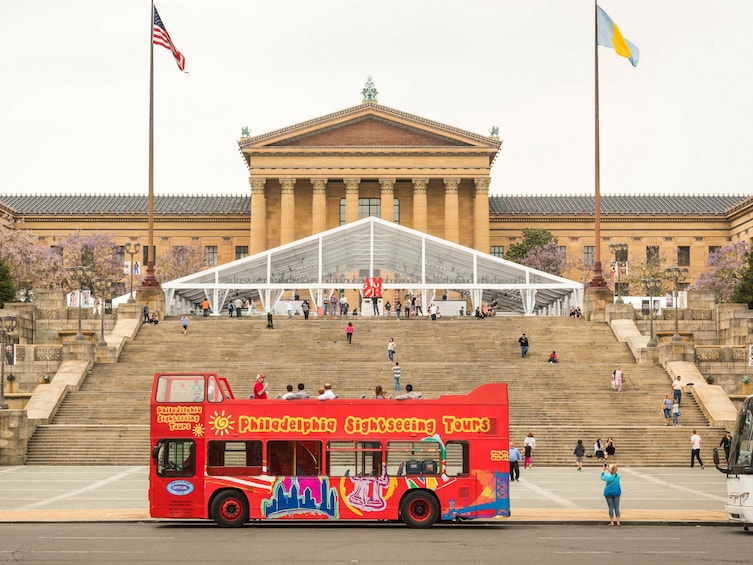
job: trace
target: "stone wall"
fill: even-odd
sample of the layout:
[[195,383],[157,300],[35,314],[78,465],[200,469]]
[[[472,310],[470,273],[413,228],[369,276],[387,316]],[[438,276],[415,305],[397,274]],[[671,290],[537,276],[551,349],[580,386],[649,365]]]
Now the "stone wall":
[[23,465],[25,461],[25,456],[29,440],[35,427],[28,422],[25,410],[11,410],[2,410],[2,417],[0,417],[0,466]]

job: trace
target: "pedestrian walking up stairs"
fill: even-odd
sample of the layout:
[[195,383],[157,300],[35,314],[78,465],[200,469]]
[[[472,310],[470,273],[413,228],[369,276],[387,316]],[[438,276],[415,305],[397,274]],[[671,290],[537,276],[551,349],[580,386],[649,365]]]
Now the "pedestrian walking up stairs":
[[[215,372],[228,377],[237,398],[250,394],[258,371],[267,374],[272,397],[284,393],[286,384],[304,383],[311,394],[327,381],[343,399],[372,395],[375,384],[392,391],[392,364],[387,357],[387,342],[391,336],[397,344],[396,360],[402,366],[402,385],[410,383],[427,397],[466,392],[485,382],[502,381],[509,384],[511,439],[519,445],[530,431],[537,438],[535,465],[564,465],[572,463],[575,441],[581,438],[589,451],[595,439],[613,436],[617,449],[617,461],[622,464],[688,466],[690,429],[697,428],[705,441],[703,455],[710,461],[710,446],[716,445],[723,430],[711,429],[690,394],[684,396],[680,428],[666,427],[659,409],[661,399],[671,390],[670,378],[661,368],[636,365],[627,346],[618,342],[606,325],[563,317],[444,318],[434,322],[422,317],[409,319],[348,317],[356,326],[352,346],[345,343],[345,318],[275,318],[274,329],[266,329],[266,319],[256,316],[230,319],[226,317],[192,318],[187,335],[183,335],[179,320],[168,318],[157,326],[143,325],[137,337],[125,347],[117,364],[96,365],[79,390],[68,394],[50,425],[40,426],[29,442],[28,464],[71,465],[148,465],[150,448],[148,436],[149,396],[154,372],[174,371]],[[621,394],[610,389],[610,375],[619,364],[627,377]],[[522,359],[517,341],[522,332],[527,333],[531,345],[528,357]],[[546,360],[550,351],[557,351],[560,363],[549,365]],[[406,404],[406,411],[420,410],[420,401]]]

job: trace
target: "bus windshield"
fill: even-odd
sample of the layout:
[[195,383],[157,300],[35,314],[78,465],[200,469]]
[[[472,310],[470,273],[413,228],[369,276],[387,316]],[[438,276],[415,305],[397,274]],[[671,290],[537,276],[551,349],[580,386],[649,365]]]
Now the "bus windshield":
[[753,398],[749,398],[744,403],[739,415],[733,435],[730,453],[730,471],[734,473],[743,473],[745,468],[750,468],[753,464],[752,460],[753,446]]

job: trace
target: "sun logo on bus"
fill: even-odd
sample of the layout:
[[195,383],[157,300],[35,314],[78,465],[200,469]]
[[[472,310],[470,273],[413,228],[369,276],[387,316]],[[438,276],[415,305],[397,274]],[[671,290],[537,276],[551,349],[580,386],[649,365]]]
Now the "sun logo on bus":
[[215,412],[210,418],[209,423],[211,428],[216,436],[220,436],[229,435],[234,426],[235,422],[228,416],[226,416],[224,410],[219,413]]
[[198,424],[194,427],[193,431],[193,435],[196,437],[203,437],[204,435],[204,427],[202,424]]

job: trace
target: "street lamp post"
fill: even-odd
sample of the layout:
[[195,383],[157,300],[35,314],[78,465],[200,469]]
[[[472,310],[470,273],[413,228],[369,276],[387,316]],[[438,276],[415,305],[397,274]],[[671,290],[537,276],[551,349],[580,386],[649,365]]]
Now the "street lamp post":
[[617,298],[615,301],[616,304],[623,304],[622,293],[622,289],[620,280],[621,276],[621,266],[622,260],[628,249],[628,245],[624,243],[609,244],[610,252],[614,254],[617,267]]
[[674,317],[674,334],[672,338],[672,342],[677,342],[682,340],[679,331],[678,302],[679,283],[683,282],[687,277],[689,272],[687,268],[671,267],[664,270],[664,277],[668,280],[673,280],[673,285]]
[[84,281],[90,274],[90,268],[85,266],[77,265],[68,268],[68,271],[74,281],[78,282],[79,287],[78,294],[78,330],[75,339],[79,341],[84,340],[85,338],[82,331],[82,294]]
[[20,302],[23,303],[29,302],[30,303],[35,301],[36,297],[33,289],[29,288],[23,288],[18,291],[18,297]]
[[1,366],[0,373],[0,409],[7,409],[8,406],[5,400],[5,376],[4,371],[6,355],[5,344],[6,336],[14,331],[16,327],[16,316],[10,315],[2,316],[2,324],[0,324],[0,343],[3,349],[0,361]]
[[657,341],[654,332],[654,327],[653,323],[654,319],[654,311],[653,298],[657,295],[661,288],[662,279],[656,278],[651,278],[647,279],[641,279],[641,283],[643,284],[645,290],[649,297],[649,308],[650,330],[650,338],[648,343],[648,347],[657,347]]
[[130,293],[128,303],[135,303],[135,299],[133,293],[134,256],[139,252],[141,248],[140,243],[137,242],[132,246],[131,242],[127,242],[125,245],[125,249],[126,253],[130,256],[129,268],[130,272]]
[[104,338],[104,325],[105,303],[106,296],[110,290],[113,280],[109,278],[105,279],[94,279],[93,284],[94,288],[100,299],[100,310],[101,326],[100,339],[97,345],[100,346],[107,346],[107,342]]

